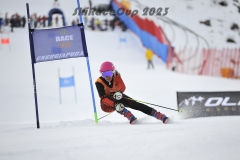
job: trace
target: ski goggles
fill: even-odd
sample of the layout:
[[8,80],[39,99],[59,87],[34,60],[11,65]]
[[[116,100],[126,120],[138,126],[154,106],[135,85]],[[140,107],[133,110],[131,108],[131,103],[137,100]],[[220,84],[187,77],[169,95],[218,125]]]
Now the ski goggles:
[[114,71],[107,71],[103,72],[100,73],[102,73],[102,77],[105,78],[108,76],[108,77],[112,77],[114,73]]

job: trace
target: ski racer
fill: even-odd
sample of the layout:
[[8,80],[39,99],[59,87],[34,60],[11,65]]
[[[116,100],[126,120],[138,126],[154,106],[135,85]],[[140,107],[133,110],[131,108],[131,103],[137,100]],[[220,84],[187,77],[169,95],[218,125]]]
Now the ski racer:
[[146,105],[138,102],[131,98],[125,94],[124,93],[126,87],[119,73],[115,68],[112,62],[106,61],[101,64],[100,69],[101,76],[97,79],[95,83],[100,99],[100,101],[101,109],[105,112],[109,113],[115,111],[115,110],[120,114],[126,117],[130,122],[130,124],[133,124],[137,119],[130,111],[125,108],[127,107],[136,110],[140,111],[150,116],[152,116],[159,120],[160,120],[165,124],[168,122],[169,118],[165,115]]

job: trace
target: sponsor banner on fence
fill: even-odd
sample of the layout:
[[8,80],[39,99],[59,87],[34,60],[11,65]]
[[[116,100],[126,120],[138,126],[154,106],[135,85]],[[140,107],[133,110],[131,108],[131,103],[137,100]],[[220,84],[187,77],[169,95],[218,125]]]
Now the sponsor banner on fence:
[[76,25],[74,26],[64,27],[60,28],[48,29],[40,29],[34,30],[33,34],[34,44],[35,59],[36,63],[39,62],[49,61],[56,60],[71,58],[82,57],[86,57],[84,52],[83,50],[81,34],[80,28]]
[[204,117],[211,116],[217,116],[236,115],[240,115],[240,92],[177,92],[177,97],[178,109],[184,111],[181,113],[181,117],[184,118]]

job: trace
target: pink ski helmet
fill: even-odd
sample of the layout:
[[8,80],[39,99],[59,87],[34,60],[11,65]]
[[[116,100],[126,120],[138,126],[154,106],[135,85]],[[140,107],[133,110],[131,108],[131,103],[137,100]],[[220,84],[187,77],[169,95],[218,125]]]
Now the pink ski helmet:
[[102,63],[100,67],[100,72],[111,71],[113,71],[115,68],[113,64],[114,63],[108,62],[110,61],[106,61]]

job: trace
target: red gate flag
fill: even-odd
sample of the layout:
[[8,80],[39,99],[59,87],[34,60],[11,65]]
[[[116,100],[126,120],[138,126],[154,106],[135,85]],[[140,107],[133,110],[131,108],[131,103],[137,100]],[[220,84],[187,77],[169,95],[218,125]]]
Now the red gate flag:
[[2,44],[9,44],[10,43],[9,38],[2,38],[1,41]]

